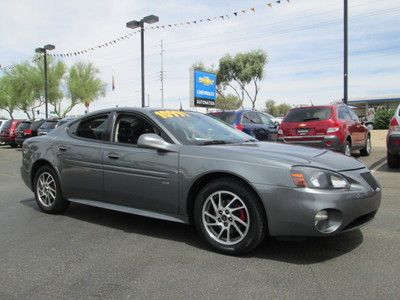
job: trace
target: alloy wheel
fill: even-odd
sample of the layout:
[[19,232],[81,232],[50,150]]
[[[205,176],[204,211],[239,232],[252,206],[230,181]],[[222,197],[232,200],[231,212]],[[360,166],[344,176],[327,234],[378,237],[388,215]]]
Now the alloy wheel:
[[203,224],[209,236],[216,241],[224,245],[234,245],[240,242],[244,239],[248,232],[250,224],[250,218],[247,206],[245,204],[241,198],[232,192],[222,190],[212,193],[205,201],[202,210],[202,218]]
[[39,177],[37,181],[36,188],[37,197],[41,204],[45,207],[49,207],[53,204],[56,199],[57,193],[56,182],[55,180],[51,174],[47,172],[43,172]]

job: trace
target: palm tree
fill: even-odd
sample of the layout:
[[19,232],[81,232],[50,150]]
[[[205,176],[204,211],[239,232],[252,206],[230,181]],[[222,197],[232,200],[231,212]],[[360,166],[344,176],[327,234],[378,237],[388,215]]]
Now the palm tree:
[[[106,84],[100,79],[96,76],[99,74],[99,70],[94,67],[92,63],[85,63],[79,62],[72,66],[69,71],[69,75],[67,81],[67,85],[70,97],[71,97],[71,104],[75,103],[82,103],[88,108],[91,103],[96,99],[101,96],[105,95]],[[66,110],[65,114],[68,112]]]

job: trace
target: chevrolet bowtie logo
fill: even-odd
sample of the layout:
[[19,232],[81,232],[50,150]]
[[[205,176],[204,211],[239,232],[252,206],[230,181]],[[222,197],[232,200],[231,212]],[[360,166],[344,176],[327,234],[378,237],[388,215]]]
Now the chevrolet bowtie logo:
[[203,84],[203,85],[208,86],[212,85],[214,82],[215,81],[211,79],[207,76],[203,76],[205,77],[199,77],[198,81]]

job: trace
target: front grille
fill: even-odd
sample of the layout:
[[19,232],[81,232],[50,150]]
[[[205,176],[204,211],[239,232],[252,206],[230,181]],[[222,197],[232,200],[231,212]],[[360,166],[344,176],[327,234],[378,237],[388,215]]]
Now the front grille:
[[374,178],[370,172],[364,172],[366,173],[361,173],[361,175],[366,182],[370,185],[373,190],[375,190],[379,187],[378,183],[375,178]]

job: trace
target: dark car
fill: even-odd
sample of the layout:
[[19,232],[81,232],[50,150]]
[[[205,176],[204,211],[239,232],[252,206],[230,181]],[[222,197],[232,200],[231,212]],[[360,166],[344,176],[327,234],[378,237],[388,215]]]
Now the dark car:
[[15,141],[17,133],[17,128],[22,121],[23,120],[19,120],[13,119],[15,120],[10,120],[6,121],[1,130],[0,137],[0,142],[2,142],[11,146],[12,147],[16,147],[17,145]]
[[46,135],[54,129],[55,129],[57,124],[59,120],[55,119],[51,119],[49,120],[45,120],[45,122],[39,127],[38,132],[38,136],[45,135]]
[[341,104],[335,105],[300,107],[291,109],[281,123],[279,128],[278,141],[289,144],[298,144],[325,148],[341,152],[350,157],[352,150],[360,150],[361,156],[368,156],[371,152],[371,140],[370,133],[367,127],[362,124],[357,116],[347,105]]
[[15,142],[17,145],[18,146],[22,146],[23,141],[25,140],[24,133],[28,132],[32,124],[32,121],[28,120],[25,120],[20,123],[17,128],[17,135],[15,141]]
[[43,212],[54,214],[63,212],[71,202],[183,223],[194,223],[203,239],[220,252],[231,254],[240,254],[249,251],[257,246],[267,233],[273,236],[328,236],[358,228],[373,219],[380,205],[381,191],[379,184],[364,164],[356,159],[322,149],[262,142],[211,117],[195,112],[141,108],[114,108],[88,114],[54,130],[47,135],[30,138],[23,143],[21,175],[25,183],[34,193],[37,204]]
[[228,110],[230,111],[214,112],[208,114],[219,119],[252,136],[261,141],[276,141],[277,137],[278,130],[277,128],[278,124],[274,122],[266,115],[260,112],[253,110]]
[[389,167],[392,168],[396,168],[400,167],[400,105],[399,105],[395,112],[395,113],[392,119],[391,118],[389,129],[387,135],[387,162]]
[[29,128],[25,128],[24,130],[17,130],[17,135],[16,142],[18,146],[22,146],[23,142],[28,138],[33,137],[38,135],[38,130],[41,125],[46,121],[42,119],[43,120],[37,120],[32,122]]
[[55,127],[55,128],[59,128],[58,127],[67,123],[75,119],[75,118],[68,117],[66,118],[60,119],[57,123]]

